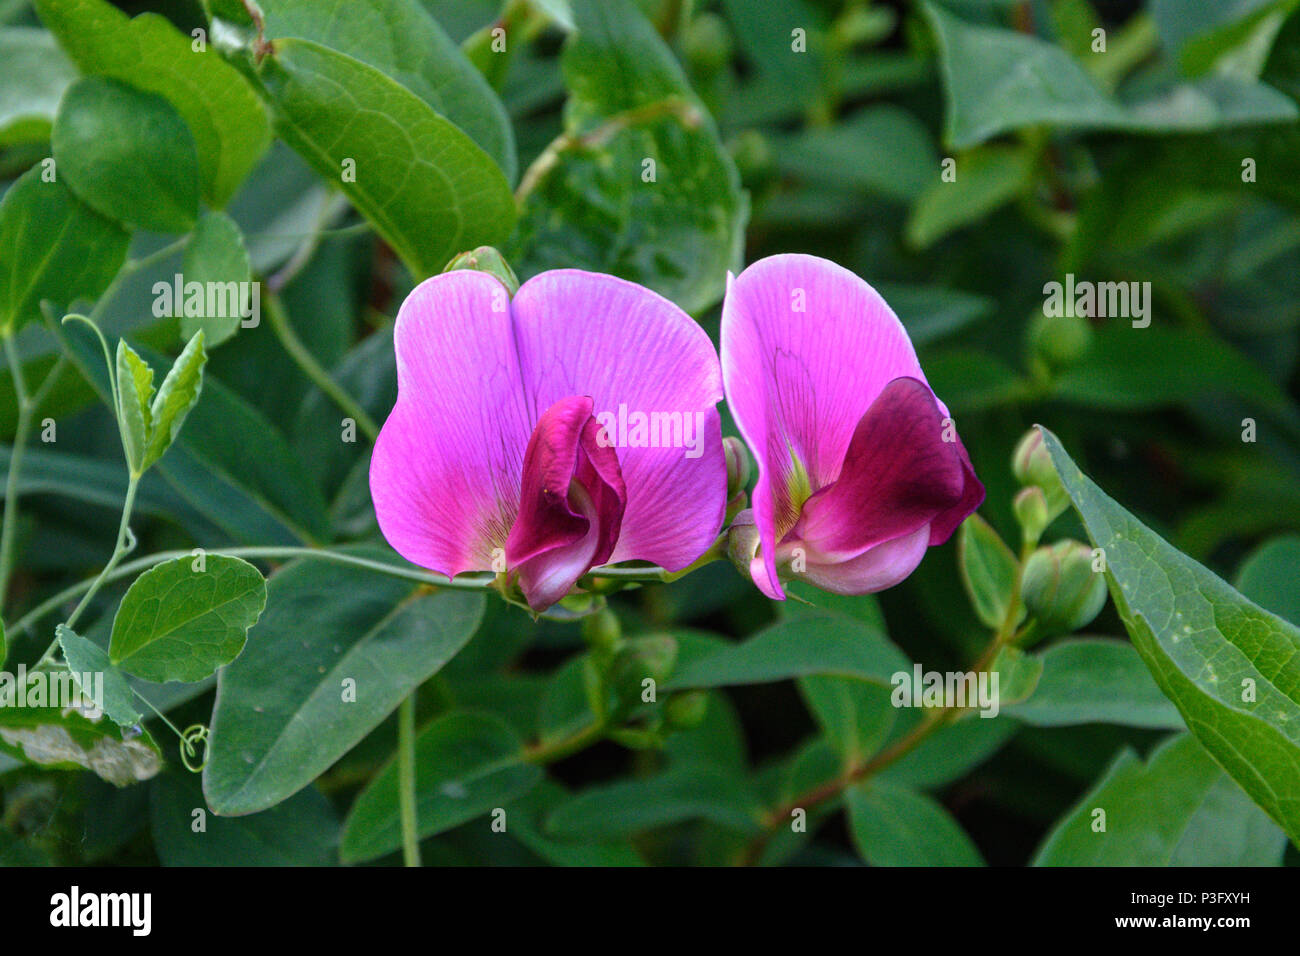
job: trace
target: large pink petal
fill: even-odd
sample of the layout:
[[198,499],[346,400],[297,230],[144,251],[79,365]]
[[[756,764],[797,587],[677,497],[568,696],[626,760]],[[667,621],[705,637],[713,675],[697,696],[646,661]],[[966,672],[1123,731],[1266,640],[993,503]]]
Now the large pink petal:
[[620,536],[610,561],[645,560],[675,571],[689,565],[711,544],[720,529],[726,504],[726,473],[716,404],[723,394],[717,357],[705,332],[675,305],[645,288],[614,277],[574,270],[544,272],[523,284],[512,303],[527,405],[535,415],[567,395],[590,395],[601,422],[617,421],[621,405],[628,414],[675,416],[699,450],[680,447],[635,447],[621,445],[617,427],[610,430],[626,487],[627,503]]
[[809,560],[830,563],[846,561],[875,546],[912,533],[968,504],[966,515],[983,499],[983,488],[969,471],[969,463],[952,427],[926,384],[905,376],[890,382],[857,424],[838,478],[806,500],[794,534],[809,548]]
[[497,280],[482,272],[457,271],[428,278],[409,295],[400,309],[394,330],[398,379],[398,400],[376,443],[370,471],[371,491],[381,531],[392,546],[411,562],[452,576],[466,570],[491,570],[493,548],[503,548],[517,511],[523,459],[535,419],[524,401],[506,292]]
[[759,260],[729,282],[723,309],[721,335],[723,373],[729,406],[742,434],[757,459],[759,476],[752,501],[770,579],[776,581],[776,544],[796,522],[799,510],[788,494],[792,463],[797,460],[806,471],[813,492],[835,480],[857,424],[888,382],[903,375],[925,381],[905,329],[878,293],[856,275],[829,261],[812,256],[788,254]]
[[898,584],[912,573],[924,557],[930,538],[930,527],[924,525],[912,532],[869,548],[852,559],[834,563],[824,564],[810,560],[805,570],[796,576],[827,592],[848,595],[858,595],[877,592]]
[[507,569],[517,577],[530,606],[539,611],[557,602],[592,565],[606,561],[618,537],[625,501],[625,491],[614,450],[597,442],[598,426],[591,416],[592,400],[584,396],[573,396],[558,401],[543,414],[529,442],[525,456],[519,513],[506,544]]

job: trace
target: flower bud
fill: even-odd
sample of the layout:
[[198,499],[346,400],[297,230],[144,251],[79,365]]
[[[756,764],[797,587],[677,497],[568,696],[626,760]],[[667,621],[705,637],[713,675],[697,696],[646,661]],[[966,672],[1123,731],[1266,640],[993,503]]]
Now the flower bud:
[[1047,505],[1047,521],[1049,522],[1062,513],[1068,507],[1069,499],[1053,464],[1040,429],[1032,428],[1022,438],[1012,455],[1012,471],[1021,485],[1038,487],[1043,492]]
[[722,441],[726,464],[727,482],[727,499],[731,499],[746,489],[750,475],[750,462],[748,454],[741,439],[733,436],[726,436]]
[[645,680],[653,680],[656,685],[663,683],[671,674],[676,662],[678,648],[676,640],[669,635],[649,635],[629,639],[614,659],[610,669],[609,682],[620,701],[629,702],[641,699],[646,689]]
[[692,19],[685,30],[683,38],[683,51],[686,59],[693,69],[706,76],[711,75],[729,63],[733,52],[731,35],[725,20],[715,14],[704,12]]
[[621,628],[617,616],[606,606],[598,611],[583,618],[581,626],[582,636],[593,649],[608,652],[615,650],[621,642]]
[[760,532],[753,519],[752,510],[746,509],[736,515],[727,533],[727,556],[745,579],[751,579],[751,564],[761,544]]
[[1046,497],[1039,486],[1029,486],[1021,489],[1015,496],[1012,503],[1013,511],[1022,530],[1024,540],[1033,543],[1038,541],[1049,522],[1049,511]]
[[1078,363],[1091,349],[1093,332],[1086,317],[1065,315],[1053,316],[1039,313],[1030,321],[1027,334],[1030,350],[1052,369],[1068,368]]
[[708,705],[708,693],[697,689],[675,694],[666,702],[666,721],[672,729],[685,730],[699,726],[706,716]]
[[771,146],[761,132],[754,130],[745,130],[730,140],[728,146],[745,188],[753,190],[760,189],[774,179],[777,172]]
[[1021,592],[1026,608],[1045,630],[1056,633],[1071,633],[1092,622],[1103,607],[1106,599],[1106,586],[1103,574],[1093,570],[1092,553],[1088,546],[1078,541],[1066,539],[1036,550],[1031,554],[1024,567]]
[[471,251],[464,252],[453,258],[444,269],[443,273],[463,269],[485,272],[497,278],[505,287],[511,298],[517,293],[520,284],[514,272],[501,254],[495,248],[488,246],[481,246]]

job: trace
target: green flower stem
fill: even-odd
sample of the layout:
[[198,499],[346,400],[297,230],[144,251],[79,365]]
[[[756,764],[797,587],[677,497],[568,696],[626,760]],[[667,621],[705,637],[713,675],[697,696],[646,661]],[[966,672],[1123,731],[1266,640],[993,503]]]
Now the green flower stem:
[[604,739],[606,732],[606,724],[602,721],[596,721],[566,737],[557,740],[532,744],[524,749],[523,758],[526,762],[541,766],[547,765],[572,755]]
[[4,341],[4,350],[11,373],[17,402],[17,420],[6,483],[2,530],[0,530],[0,611],[2,613],[13,563],[18,504],[18,480],[31,423],[31,410],[30,398],[26,390],[21,364],[14,346],[12,336],[5,336]]
[[294,331],[279,297],[269,292],[263,296],[263,303],[273,330],[288,354],[299,366],[306,376],[314,382],[345,414],[353,419],[361,430],[372,443],[378,438],[379,427],[358,402],[343,389],[318,362]]
[[62,372],[66,359],[60,354],[35,392],[28,393],[22,370],[22,364],[11,336],[5,336],[4,349],[14,386],[17,407],[16,426],[6,481],[2,525],[0,529],[0,615],[3,611],[9,582],[13,569],[19,495],[18,490],[20,472],[32,422],[38,410]]
[[[316,559],[376,571],[391,576],[449,589],[470,590],[490,590],[495,580],[495,575],[476,577],[461,574],[453,581],[442,575],[413,568],[405,568],[329,549],[294,546],[254,546],[212,549],[216,553],[252,560]],[[27,632],[41,619],[91,588],[130,576],[148,569],[161,562],[191,555],[190,550],[168,550],[154,553],[115,567],[109,572],[68,587],[37,605],[9,629],[10,637]],[[660,581],[666,572],[658,568],[636,569],[611,568],[601,572],[625,579]]]
[[[132,513],[140,476],[134,473],[130,475],[114,550],[105,566],[98,576],[91,581],[83,596],[65,623],[71,629],[100,588],[108,581],[123,557],[135,548],[135,540],[129,526],[129,521]],[[34,671],[41,669],[53,660],[58,650],[59,644],[57,636],[30,670]]]
[[416,801],[415,731],[415,697],[411,695],[404,699],[399,707],[398,724],[398,751],[399,797],[404,864],[408,867],[417,867],[421,866]]
[[[964,708],[954,706],[927,709],[919,724],[905,735],[873,756],[848,767],[839,777],[811,789],[762,815],[759,821],[763,830],[745,846],[736,862],[742,866],[756,865],[778,829],[788,821],[793,811],[800,809],[807,810],[836,798],[851,786],[869,778],[909,754],[936,732],[956,719]],[[1006,614],[997,631],[972,668],[977,673],[986,670],[1002,648],[1013,642],[1020,608],[1020,590],[1023,565],[1032,549],[1026,544],[1022,548],[1011,599]]]

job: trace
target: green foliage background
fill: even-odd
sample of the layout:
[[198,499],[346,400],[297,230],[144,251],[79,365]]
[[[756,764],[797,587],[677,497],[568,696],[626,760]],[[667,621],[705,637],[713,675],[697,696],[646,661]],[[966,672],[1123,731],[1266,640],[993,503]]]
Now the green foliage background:
[[[888,706],[887,674],[902,668],[963,669],[981,653],[990,628],[964,592],[955,539],[879,600],[817,595],[777,609],[723,561],[673,583],[620,592],[609,601],[640,656],[626,678],[661,667],[672,715],[640,725],[617,673],[594,695],[584,672],[603,664],[577,622],[531,619],[517,608],[351,566],[250,556],[268,575],[266,609],[234,663],[207,677],[233,655],[176,664],[153,648],[142,672],[118,656],[115,615],[129,578],[105,586],[64,648],[108,655],[176,726],[211,725],[209,763],[201,778],[184,770],[169,730],[146,717],[167,766],[149,780],[118,789],[87,770],[38,767],[0,752],[0,863],[325,864],[398,860],[396,705],[416,692],[421,850],[428,863],[1295,864],[1294,790],[1265,816],[1247,776],[1281,781],[1295,738],[1232,758],[1184,730],[1216,706],[1141,623],[1204,592],[1229,609],[1247,606],[1191,570],[1187,589],[1127,586],[1169,573],[1161,538],[1281,617],[1300,624],[1300,4],[1293,0],[916,0],[373,1],[264,0],[261,33],[237,0],[119,3],[131,21],[101,0],[0,0],[0,317],[29,386],[55,369],[32,423],[55,422],[57,441],[32,440],[18,479],[17,563],[5,609],[9,669],[39,657],[68,601],[14,625],[105,565],[128,482],[94,338],[41,316],[90,308],[109,339],[125,338],[158,370],[200,329],[209,352],[201,396],[170,449],[140,481],[132,524],[139,553],[322,546],[393,567],[367,497],[368,432],[388,414],[396,392],[390,325],[406,291],[464,249],[495,244],[523,278],[548,268],[581,267],[634,279],[674,299],[715,337],[726,271],[777,251],[815,252],[876,284],[907,325],[935,391],[951,409],[989,496],[980,513],[1014,547],[1012,448],[1033,423],[1046,424],[1086,475],[1147,526],[1132,525],[1056,458],[1075,503],[1048,535],[1085,540],[1122,526],[1144,543],[1112,569],[1112,605],[1082,635],[1045,641],[1035,691],[996,719],[955,722],[877,775],[811,808],[805,834],[770,814],[895,744],[919,718]],[[189,279],[259,279],[269,294],[256,329],[209,317],[157,317],[152,286],[180,271]],[[1044,283],[1078,280],[1151,282],[1150,328],[1119,318],[1045,317]],[[1285,654],[1252,660],[1294,709],[1300,675]],[[12,373],[0,373],[0,432],[11,442],[20,416]],[[365,700],[341,718],[329,694],[349,674],[363,681]],[[1282,647],[1300,647],[1294,631],[1249,609]],[[351,400],[357,440],[340,440],[339,392]],[[1094,806],[1109,808],[1110,835],[1090,831]],[[207,831],[193,831],[192,810],[207,805]],[[40,174],[51,156],[59,179],[44,190]],[[506,809],[506,834],[490,828],[494,808]],[[194,683],[145,684],[179,672]]]

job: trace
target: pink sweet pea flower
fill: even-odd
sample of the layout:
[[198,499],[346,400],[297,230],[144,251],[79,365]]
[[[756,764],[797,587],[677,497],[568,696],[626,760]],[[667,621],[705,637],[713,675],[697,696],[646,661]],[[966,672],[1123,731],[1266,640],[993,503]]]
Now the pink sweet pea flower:
[[746,553],[753,582],[770,598],[785,599],[778,571],[838,594],[877,592],[901,581],[918,566],[928,546],[943,543],[984,498],[984,491],[943,405],[930,390],[902,324],[878,293],[863,280],[832,262],[806,255],[778,255],[758,261],[728,282],[721,327],[723,377],[731,412],[759,467],[751,511],[738,516],[736,525],[755,525],[758,553]]
[[[535,611],[552,606],[593,566],[642,559],[675,572],[689,565],[715,541],[725,513],[726,477],[717,404],[723,395],[718,360],[706,333],[681,310],[653,292],[618,278],[575,270],[548,271],[526,282],[511,301],[498,280],[482,272],[459,269],[422,282],[403,303],[394,328],[399,397],[375,445],[370,472],[371,492],[380,528],[393,548],[413,563],[453,577],[463,572],[506,569]],[[626,420],[639,414],[681,427],[627,429]],[[680,435],[685,447],[666,447]]]

